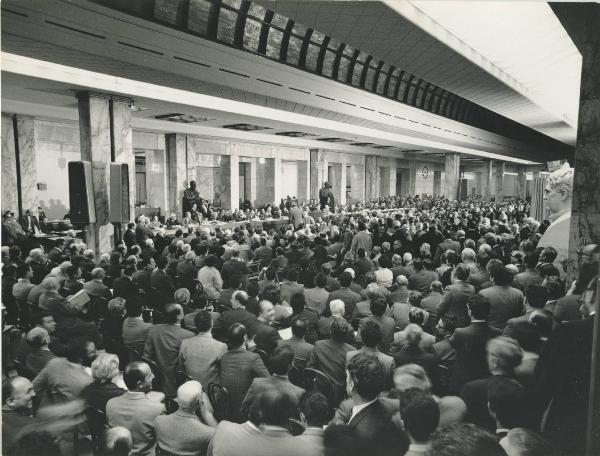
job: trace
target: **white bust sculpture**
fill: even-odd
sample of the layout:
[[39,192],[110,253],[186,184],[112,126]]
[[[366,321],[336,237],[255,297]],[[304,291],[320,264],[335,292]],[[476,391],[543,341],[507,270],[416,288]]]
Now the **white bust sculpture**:
[[561,276],[564,272],[563,263],[567,258],[568,254],[570,221],[573,187],[573,180],[574,170],[570,167],[568,163],[564,163],[562,166],[551,173],[546,180],[544,192],[544,199],[550,212],[549,219],[551,224],[546,231],[538,243],[538,247],[542,247],[553,246],[557,251],[558,255],[554,263],[561,273]]

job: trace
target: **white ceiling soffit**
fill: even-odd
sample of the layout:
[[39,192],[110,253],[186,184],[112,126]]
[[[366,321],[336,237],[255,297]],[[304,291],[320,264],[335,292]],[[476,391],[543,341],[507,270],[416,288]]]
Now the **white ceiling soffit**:
[[[582,56],[550,7],[546,2],[512,2],[490,1],[483,2],[434,0],[430,1],[410,1],[413,5],[451,34],[444,43],[469,59],[477,58],[473,53],[479,54],[484,61],[474,62],[491,72],[495,66],[494,75],[548,111],[558,116],[572,127],[577,127]],[[387,0],[388,5],[395,9],[406,2],[399,0]],[[419,21],[418,25],[432,34],[432,29]]]
[[[471,101],[570,145],[575,145],[580,65],[568,64],[569,74],[563,76],[575,90],[574,96],[564,95],[570,101],[564,106],[560,99],[548,104],[543,99],[553,92],[545,92],[544,97],[537,95],[540,89],[530,84],[534,74],[526,78],[520,73],[511,73],[512,67],[521,65],[532,70],[535,64],[517,59],[505,68],[497,65],[497,57],[479,52],[407,0],[357,1],[311,0],[255,0],[260,4],[298,22],[320,31],[388,63],[453,92]],[[525,20],[499,19],[490,12],[484,21],[499,22],[478,32],[491,43],[506,45],[504,54],[509,54],[514,47],[528,48],[531,61],[544,62],[545,51],[540,50],[541,44],[532,44],[532,40],[550,44],[547,40],[527,34],[522,30],[507,32],[511,21],[523,25]],[[563,29],[568,45],[562,42],[554,25],[561,27],[556,17],[553,24],[546,14],[539,17],[529,14],[529,20],[546,23],[532,28],[543,34],[552,28],[554,48],[570,46],[577,51]],[[458,5],[469,5],[463,8],[457,7],[459,14],[476,4],[483,12],[491,2],[458,2],[445,0],[430,2],[434,4],[442,3],[451,11]],[[479,18],[473,14],[462,28],[475,27]],[[506,2],[506,17],[510,12],[510,8],[518,2]],[[570,49],[562,53],[571,54]],[[475,36],[475,30],[468,31]],[[575,65],[577,74],[572,72]]]

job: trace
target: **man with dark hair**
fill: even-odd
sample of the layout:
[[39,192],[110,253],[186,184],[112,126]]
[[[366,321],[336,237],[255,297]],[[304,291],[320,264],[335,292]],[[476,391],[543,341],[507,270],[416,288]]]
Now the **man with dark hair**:
[[445,230],[444,233],[445,240],[438,245],[435,251],[433,262],[435,266],[439,266],[440,262],[441,256],[449,250],[454,252],[457,255],[461,253],[461,246],[459,242],[453,236],[451,230]]
[[227,348],[226,344],[213,339],[212,332],[213,325],[211,313],[205,310],[200,310],[196,315],[194,321],[196,329],[198,332],[196,336],[183,340],[180,347],[179,352],[178,365],[183,368],[184,372],[195,380],[199,381],[203,385],[208,385],[212,382],[219,383],[219,365],[221,357],[227,352]]
[[326,397],[322,394],[316,391],[308,391],[301,397],[299,405],[300,419],[305,428],[304,432],[295,438],[310,446],[311,450],[306,454],[315,455],[324,455],[325,451],[323,438],[324,436],[324,428],[330,421],[333,416],[333,411],[329,405]]
[[294,361],[295,365],[299,370],[303,370],[306,366],[306,364],[315,346],[305,341],[305,337],[307,326],[305,322],[301,319],[295,319],[291,325],[292,336],[290,339],[283,341],[283,344],[291,348],[294,354]]
[[404,424],[404,428],[410,440],[410,445],[408,451],[404,456],[423,456],[429,448],[431,435],[438,427],[440,419],[440,410],[438,404],[430,394],[417,388],[410,388],[403,392],[400,401],[400,414]]
[[287,270],[286,279],[280,283],[280,302],[286,302],[291,305],[291,297],[298,293],[303,293],[304,287],[302,284],[298,283],[298,270],[295,268],[291,268]]
[[493,456],[506,456],[506,454],[498,442],[495,436],[482,428],[469,423],[461,423],[444,426],[440,428],[433,433],[431,437],[431,445],[427,453],[428,456]]
[[256,248],[254,252],[254,257],[256,261],[260,261],[260,267],[267,267],[270,263],[273,257],[273,252],[272,248],[266,245],[267,241],[265,237],[261,237],[259,241],[260,247]]
[[221,384],[229,391],[230,403],[230,407],[228,419],[233,422],[241,422],[241,406],[244,398],[255,377],[269,377],[269,373],[266,368],[260,356],[256,353],[247,350],[246,346],[247,340],[247,330],[241,323],[233,323],[229,329],[227,335],[227,339],[229,346],[229,351],[222,356],[220,364],[220,376]]
[[132,249],[130,248],[138,242],[136,242],[135,231],[135,223],[131,222],[127,224],[127,228],[123,235],[123,240],[128,249]]
[[154,455],[155,435],[154,424],[156,417],[165,412],[164,405],[157,401],[151,399],[146,395],[151,389],[154,376],[149,366],[145,363],[136,361],[128,364],[123,375],[123,379],[128,389],[123,395],[110,399],[106,406],[106,414],[107,422],[110,427],[123,426],[131,432],[133,443],[132,454],[139,455]]
[[485,297],[490,303],[490,313],[487,321],[493,326],[503,331],[509,319],[523,315],[524,307],[523,303],[524,299],[523,293],[518,289],[511,286],[512,274],[508,268],[504,267],[492,271],[491,278],[494,286],[481,290],[479,294]]
[[371,319],[367,319],[361,326],[359,331],[360,339],[364,345],[360,349],[351,351],[346,353],[346,361],[347,363],[356,356],[361,353],[366,353],[377,357],[379,360],[383,369],[386,385],[391,385],[392,377],[392,373],[395,366],[394,363],[394,358],[381,352],[377,347],[381,345],[383,336],[381,324]]
[[249,330],[249,332],[255,343],[257,348],[269,353],[275,348],[281,337],[276,329],[272,325],[274,320],[275,314],[274,306],[272,302],[265,299],[260,301],[258,306],[259,312],[256,322]]
[[177,304],[170,304],[165,307],[165,314],[164,316],[166,323],[153,326],[149,330],[144,349],[144,357],[155,361],[159,367],[162,377],[164,394],[169,398],[175,397],[176,393],[176,370],[180,346],[183,340],[194,336],[193,333],[181,327],[181,322],[184,315],[181,305]]
[[467,266],[460,264],[452,271],[452,278],[453,284],[448,286],[440,303],[438,313],[439,318],[444,320],[444,322],[449,321],[452,326],[456,328],[464,327],[469,324],[469,318],[467,312],[467,301],[469,297],[475,294],[475,289],[472,284],[467,283],[469,276],[469,270]]
[[276,282],[277,274],[277,268],[268,267],[264,274],[264,278],[258,281],[258,284],[261,295],[267,287],[272,286],[278,287],[278,283]]
[[129,265],[124,268],[122,277],[114,278],[113,283],[113,293],[115,297],[120,297],[124,298],[128,300],[132,297],[137,295],[139,291],[138,285],[133,282],[133,276],[136,272],[136,268],[132,265]]
[[145,323],[142,317],[143,307],[143,301],[141,297],[136,296],[126,299],[125,305],[126,313],[126,317],[123,322],[122,332],[122,336],[124,344],[133,348],[140,353],[143,352],[146,339],[152,323]]
[[360,320],[359,325],[359,331],[367,321],[374,321],[380,325],[382,333],[382,340],[378,345],[380,350],[387,353],[394,339],[395,326],[395,322],[394,318],[384,315],[388,308],[386,300],[384,297],[378,297],[371,300],[370,309],[372,314],[370,317],[366,317]]
[[353,291],[349,288],[352,282],[352,277],[350,273],[344,272],[339,279],[341,287],[337,290],[329,293],[328,304],[335,299],[339,299],[343,301],[345,305],[345,312],[344,316],[347,320],[351,320],[356,303],[362,300],[361,296]]
[[150,286],[156,289],[164,302],[167,303],[172,301],[175,290],[175,287],[171,278],[166,272],[168,264],[167,258],[159,257],[156,261],[156,269],[153,270],[150,275]]
[[38,327],[33,327],[27,334],[26,341],[32,347],[32,351],[27,356],[25,360],[25,365],[27,369],[36,375],[46,366],[48,362],[56,357],[49,348],[50,338],[48,331],[46,329]]
[[476,262],[477,270],[471,273],[468,282],[474,286],[477,291],[481,290],[483,285],[490,280],[490,276],[486,268],[488,263],[491,258],[488,253],[484,252],[479,252],[476,256]]
[[245,305],[248,301],[248,297],[246,292],[238,290],[233,293],[229,305],[233,308],[230,311],[222,312],[217,321],[218,323],[214,326],[221,328],[226,333],[231,326],[235,323],[239,323],[248,328],[253,328],[257,323],[257,317],[246,309]]
[[472,380],[484,378],[488,375],[488,367],[486,359],[486,345],[489,340],[499,335],[501,331],[487,323],[490,307],[489,301],[481,293],[470,297],[467,306],[468,312],[471,322],[469,326],[462,328],[458,328],[450,338],[449,342],[456,352],[456,359],[452,382],[454,391],[459,392],[463,385]]
[[315,276],[315,288],[304,288],[303,293],[306,299],[307,306],[317,311],[319,315],[323,314],[326,308],[329,296],[329,292],[325,289],[328,281],[326,274],[320,273]]
[[520,291],[524,292],[529,285],[537,285],[542,283],[544,277],[536,267],[537,266],[539,257],[536,253],[530,253],[525,256],[525,261],[526,270],[515,275],[512,281],[512,286]]
[[408,446],[408,440],[405,434],[394,427],[387,412],[377,398],[385,386],[385,380],[383,367],[377,357],[366,353],[360,353],[348,362],[346,377],[346,392],[352,398],[353,404],[352,413],[347,425],[352,428],[359,439],[361,449],[364,454],[373,454],[377,455],[391,454],[392,448],[395,453],[404,454]]
[[370,252],[372,249],[372,236],[368,229],[366,224],[361,221],[358,225],[359,233],[355,234],[352,240],[350,251],[355,254],[357,253],[357,250],[362,249],[366,252]]
[[508,320],[503,332],[505,334],[509,333],[513,326],[517,325],[523,322],[528,322],[532,313],[537,309],[543,309],[547,301],[548,294],[546,288],[543,286],[534,284],[527,287],[525,291],[525,301],[524,299],[525,314],[521,316],[515,317]]
[[269,358],[269,366],[272,376],[265,378],[254,378],[241,405],[241,417],[245,420],[248,418],[250,409],[253,405],[255,398],[264,392],[273,389],[284,391],[294,398],[295,402],[295,406],[297,406],[301,397],[304,393],[303,389],[291,383],[288,378],[288,373],[291,369],[294,358],[294,352],[289,348],[281,343],[274,351]]
[[346,343],[348,332],[351,328],[346,321],[340,318],[333,318],[330,329],[332,335],[329,339],[317,341],[314,349],[308,362],[307,367],[317,369],[328,375],[337,386],[342,387],[344,383],[345,373],[346,353],[355,349]]
[[13,285],[12,290],[12,294],[21,308],[26,305],[28,293],[36,286],[30,281],[33,277],[33,271],[28,263],[24,263],[17,266],[16,273],[18,281]]
[[6,378],[2,384],[2,454],[9,455],[8,451],[11,447],[19,432],[25,426],[35,423],[35,419],[32,416],[32,409],[35,392],[31,381],[24,377],[16,376]]
[[489,381],[487,385],[487,390],[488,408],[491,418],[495,421],[496,427],[496,435],[499,440],[506,436],[510,429],[521,426],[525,426],[527,424],[524,419],[526,412],[524,404],[527,403],[523,386],[515,380],[500,376],[496,376]]
[[363,277],[369,272],[375,270],[375,266],[373,262],[366,254],[365,249],[359,248],[356,253],[356,260],[353,264],[353,268],[356,272],[357,276]]
[[273,388],[257,395],[252,408],[252,423],[237,424],[227,421],[220,422],[216,429],[206,454],[216,456],[304,456],[313,455],[311,446],[293,436],[288,429],[289,420],[297,415],[297,400],[286,391],[278,388]]
[[303,321],[306,325],[306,331],[305,338],[309,344],[314,344],[318,337],[317,333],[318,313],[312,309],[307,309],[304,295],[300,293],[292,295],[291,300],[292,314],[281,323],[284,328],[291,326],[293,322],[299,319]]
[[234,293],[242,288],[242,277],[237,274],[233,274],[223,279],[224,287],[220,292],[218,303],[219,309],[227,309],[231,307],[231,298]]
[[429,293],[431,284],[433,281],[438,280],[438,275],[436,272],[424,269],[423,261],[419,258],[415,258],[413,264],[415,272],[409,276],[409,281],[408,288],[411,290],[415,290],[425,295]]

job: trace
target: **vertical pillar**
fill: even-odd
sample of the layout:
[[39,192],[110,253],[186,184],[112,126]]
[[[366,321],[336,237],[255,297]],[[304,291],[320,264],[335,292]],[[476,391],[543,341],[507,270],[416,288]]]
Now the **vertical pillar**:
[[[161,214],[167,217],[170,216],[168,200],[168,175],[166,167],[166,159],[164,150],[156,149],[151,149],[146,151],[145,155],[146,173],[146,186],[147,204],[152,207],[159,207],[161,210]],[[135,169],[130,174],[130,178],[135,180]]]
[[303,160],[297,161],[298,173],[298,182],[297,197],[299,201],[307,200],[310,194],[310,190],[309,169],[310,165],[309,161]]
[[521,199],[525,199],[526,195],[526,169],[524,166],[520,166],[517,170],[516,188],[515,196]]
[[492,188],[493,166],[491,160],[484,160],[482,167],[481,176],[482,196],[483,200],[490,201],[492,193]]
[[434,171],[433,174],[433,194],[437,196],[441,195],[442,191],[441,186],[442,188],[442,175],[441,177],[442,172],[440,171]]
[[133,221],[135,214],[134,208],[136,199],[135,164],[132,141],[131,112],[129,104],[124,102],[111,101],[108,108],[112,108],[113,139],[114,151],[114,161],[118,163],[126,163],[128,167],[129,197],[129,205],[130,221]]
[[379,196],[379,172],[378,157],[373,155],[366,155],[365,158],[365,198],[366,202],[371,201]]
[[482,195],[482,172],[480,171],[476,171],[475,173],[474,171],[475,181],[475,185],[474,183],[475,191],[475,195]]
[[445,158],[445,195],[449,200],[456,200],[458,197],[458,193],[460,182],[460,177],[459,173],[460,169],[460,154],[456,153],[446,153]]
[[111,144],[110,132],[109,103],[108,99],[95,97],[86,92],[80,92],[78,96],[80,143],[82,160],[92,162],[92,178],[95,196],[96,224],[86,225],[86,239],[89,247],[97,253],[103,253],[112,251],[112,243],[113,227],[109,220],[110,180]]
[[365,168],[363,163],[358,165],[354,164],[351,167],[352,176],[351,180],[352,186],[352,203],[359,201],[365,201]]
[[389,166],[379,166],[379,196],[386,196],[389,194],[390,174],[390,170]]
[[504,194],[504,190],[503,188],[504,184],[505,162],[496,162],[495,173],[495,177],[494,181],[495,189],[494,193],[496,197],[496,201],[503,201]]
[[38,206],[37,177],[37,173],[35,151],[35,142],[34,121],[33,117],[25,117],[17,116],[17,130],[19,157],[20,183],[19,190],[21,194],[22,206],[23,213],[28,209],[33,209],[34,213]]
[[339,205],[345,205],[347,197],[346,193],[347,179],[347,166],[345,162],[340,163],[340,179],[339,183],[340,189],[340,197],[337,201]]
[[167,134],[165,138],[166,142],[166,151],[168,171],[168,182],[169,208],[168,212],[174,212],[180,217],[186,215],[182,211],[183,192],[188,185],[187,179],[186,158],[186,139],[185,135],[177,134]]
[[13,211],[18,218],[18,200],[17,177],[17,170],[15,144],[15,131],[13,127],[13,117],[7,116],[2,116],[1,119],[1,177],[2,186],[1,197],[1,204],[2,212],[9,210]]
[[318,200],[319,196],[319,192],[323,185],[327,180],[328,164],[325,153],[322,149],[310,149],[310,198],[313,199]]
[[273,179],[274,197],[272,202],[277,206],[281,203],[281,199],[284,195],[282,194],[283,190],[282,181],[283,177],[282,160],[280,156],[276,156],[273,160],[274,161],[273,172]]
[[409,163],[409,168],[407,173],[408,175],[408,194],[414,197],[417,193],[417,187],[416,183],[417,177],[417,165],[416,161],[412,160]]
[[396,160],[394,159],[390,159],[391,163],[391,165],[389,169],[389,190],[388,195],[391,196],[395,196],[396,194],[396,172],[397,174]]
[[250,192],[248,196],[247,194],[247,199],[254,205],[256,204],[257,196],[257,159],[253,159],[249,164],[250,172]]

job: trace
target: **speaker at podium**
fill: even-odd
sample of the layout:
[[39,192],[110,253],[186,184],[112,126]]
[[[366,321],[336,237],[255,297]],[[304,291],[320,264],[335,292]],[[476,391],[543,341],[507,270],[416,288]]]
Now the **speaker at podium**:
[[94,192],[92,176],[92,167],[90,161],[70,161],[68,165],[69,191],[70,221],[74,224],[92,224],[96,222],[96,214],[94,200]]

